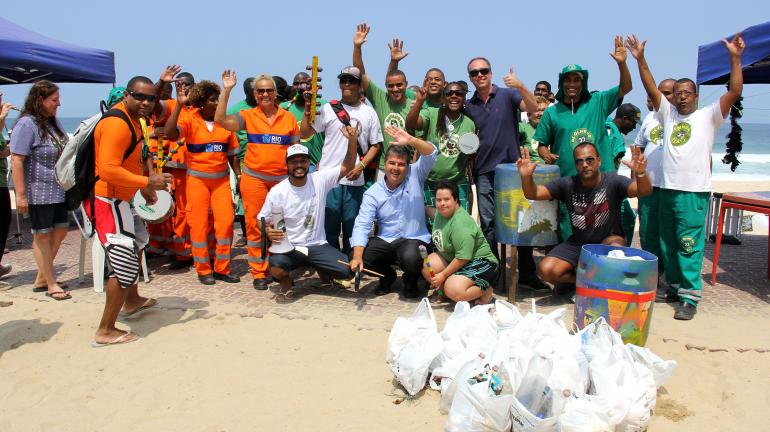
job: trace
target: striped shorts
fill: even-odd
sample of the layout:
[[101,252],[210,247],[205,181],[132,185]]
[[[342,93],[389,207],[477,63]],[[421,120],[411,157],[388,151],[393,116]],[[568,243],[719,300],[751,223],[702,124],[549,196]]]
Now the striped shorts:
[[143,221],[137,216],[129,202],[116,199],[97,196],[94,201],[94,224],[99,240],[105,249],[108,267],[108,277],[115,277],[123,289],[138,283],[140,269],[139,252],[147,246],[149,237]]

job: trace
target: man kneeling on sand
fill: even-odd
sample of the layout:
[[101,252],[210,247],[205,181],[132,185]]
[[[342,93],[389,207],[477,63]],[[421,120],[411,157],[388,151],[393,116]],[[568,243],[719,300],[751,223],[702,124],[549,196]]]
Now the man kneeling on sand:
[[281,285],[280,291],[276,296],[276,301],[280,303],[291,302],[295,296],[290,271],[302,266],[310,266],[317,270],[322,279],[330,278],[349,279],[353,276],[348,266],[340,263],[348,257],[327,242],[324,228],[325,206],[327,194],[354,168],[357,155],[356,148],[359,131],[358,127],[340,125],[343,134],[348,138],[347,153],[342,165],[334,167],[320,167],[319,171],[308,174],[310,161],[308,148],[300,144],[294,144],[287,149],[286,162],[289,176],[271,189],[259,214],[259,218],[269,218],[280,207],[284,223],[284,229],[273,229],[270,223],[266,225],[267,237],[271,242],[283,242],[286,238],[295,248],[287,253],[271,253],[269,257],[269,272]]

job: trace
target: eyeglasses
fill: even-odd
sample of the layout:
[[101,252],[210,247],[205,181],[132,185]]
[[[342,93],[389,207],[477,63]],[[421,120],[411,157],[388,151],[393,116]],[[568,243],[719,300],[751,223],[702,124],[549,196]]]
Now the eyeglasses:
[[462,90],[446,90],[444,93],[444,95],[448,97],[452,96],[456,96],[463,97],[466,95],[466,92]]
[[352,77],[343,77],[339,79],[339,83],[342,84],[358,84],[359,82],[360,81]]
[[581,166],[584,162],[585,163],[589,165],[593,165],[596,161],[596,158],[592,157],[588,157],[586,158],[578,158],[574,159],[575,165]]
[[469,76],[471,77],[475,77],[479,75],[480,74],[485,76],[489,74],[490,72],[490,68],[483,68],[479,69],[469,70]]
[[275,89],[271,88],[263,89],[256,88],[255,91],[258,94],[271,94],[275,93]]
[[127,94],[128,94],[133,98],[140,102],[149,101],[149,102],[153,102],[157,99],[156,95],[150,95],[142,93],[130,91],[126,90]]
[[695,94],[695,92],[693,92],[686,90],[682,90],[680,91],[674,92],[674,96],[677,97],[690,97],[690,96]]

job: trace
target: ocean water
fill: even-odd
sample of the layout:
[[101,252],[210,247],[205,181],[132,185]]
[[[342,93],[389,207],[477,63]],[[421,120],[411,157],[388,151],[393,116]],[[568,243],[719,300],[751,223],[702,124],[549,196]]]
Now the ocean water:
[[[723,164],[721,160],[725,153],[726,136],[730,131],[729,119],[720,129],[714,146],[712,158],[713,174],[713,180],[718,181],[770,181],[770,124],[746,123],[741,123],[742,131],[743,148],[738,158],[741,163],[734,172],[730,171],[729,165]],[[83,119],[79,117],[64,117],[59,119],[66,131],[72,133]],[[625,137],[627,144],[632,144],[639,129],[638,128]],[[16,119],[10,119],[7,123],[10,130]],[[628,175],[628,169],[622,165],[620,172]]]

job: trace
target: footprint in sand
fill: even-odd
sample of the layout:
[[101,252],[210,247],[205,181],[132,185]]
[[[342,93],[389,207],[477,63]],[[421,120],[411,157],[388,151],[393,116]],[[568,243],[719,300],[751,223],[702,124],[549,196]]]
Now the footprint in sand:
[[678,422],[693,414],[686,406],[671,399],[664,399],[660,398],[657,402],[655,410],[655,415],[664,417],[675,422]]

